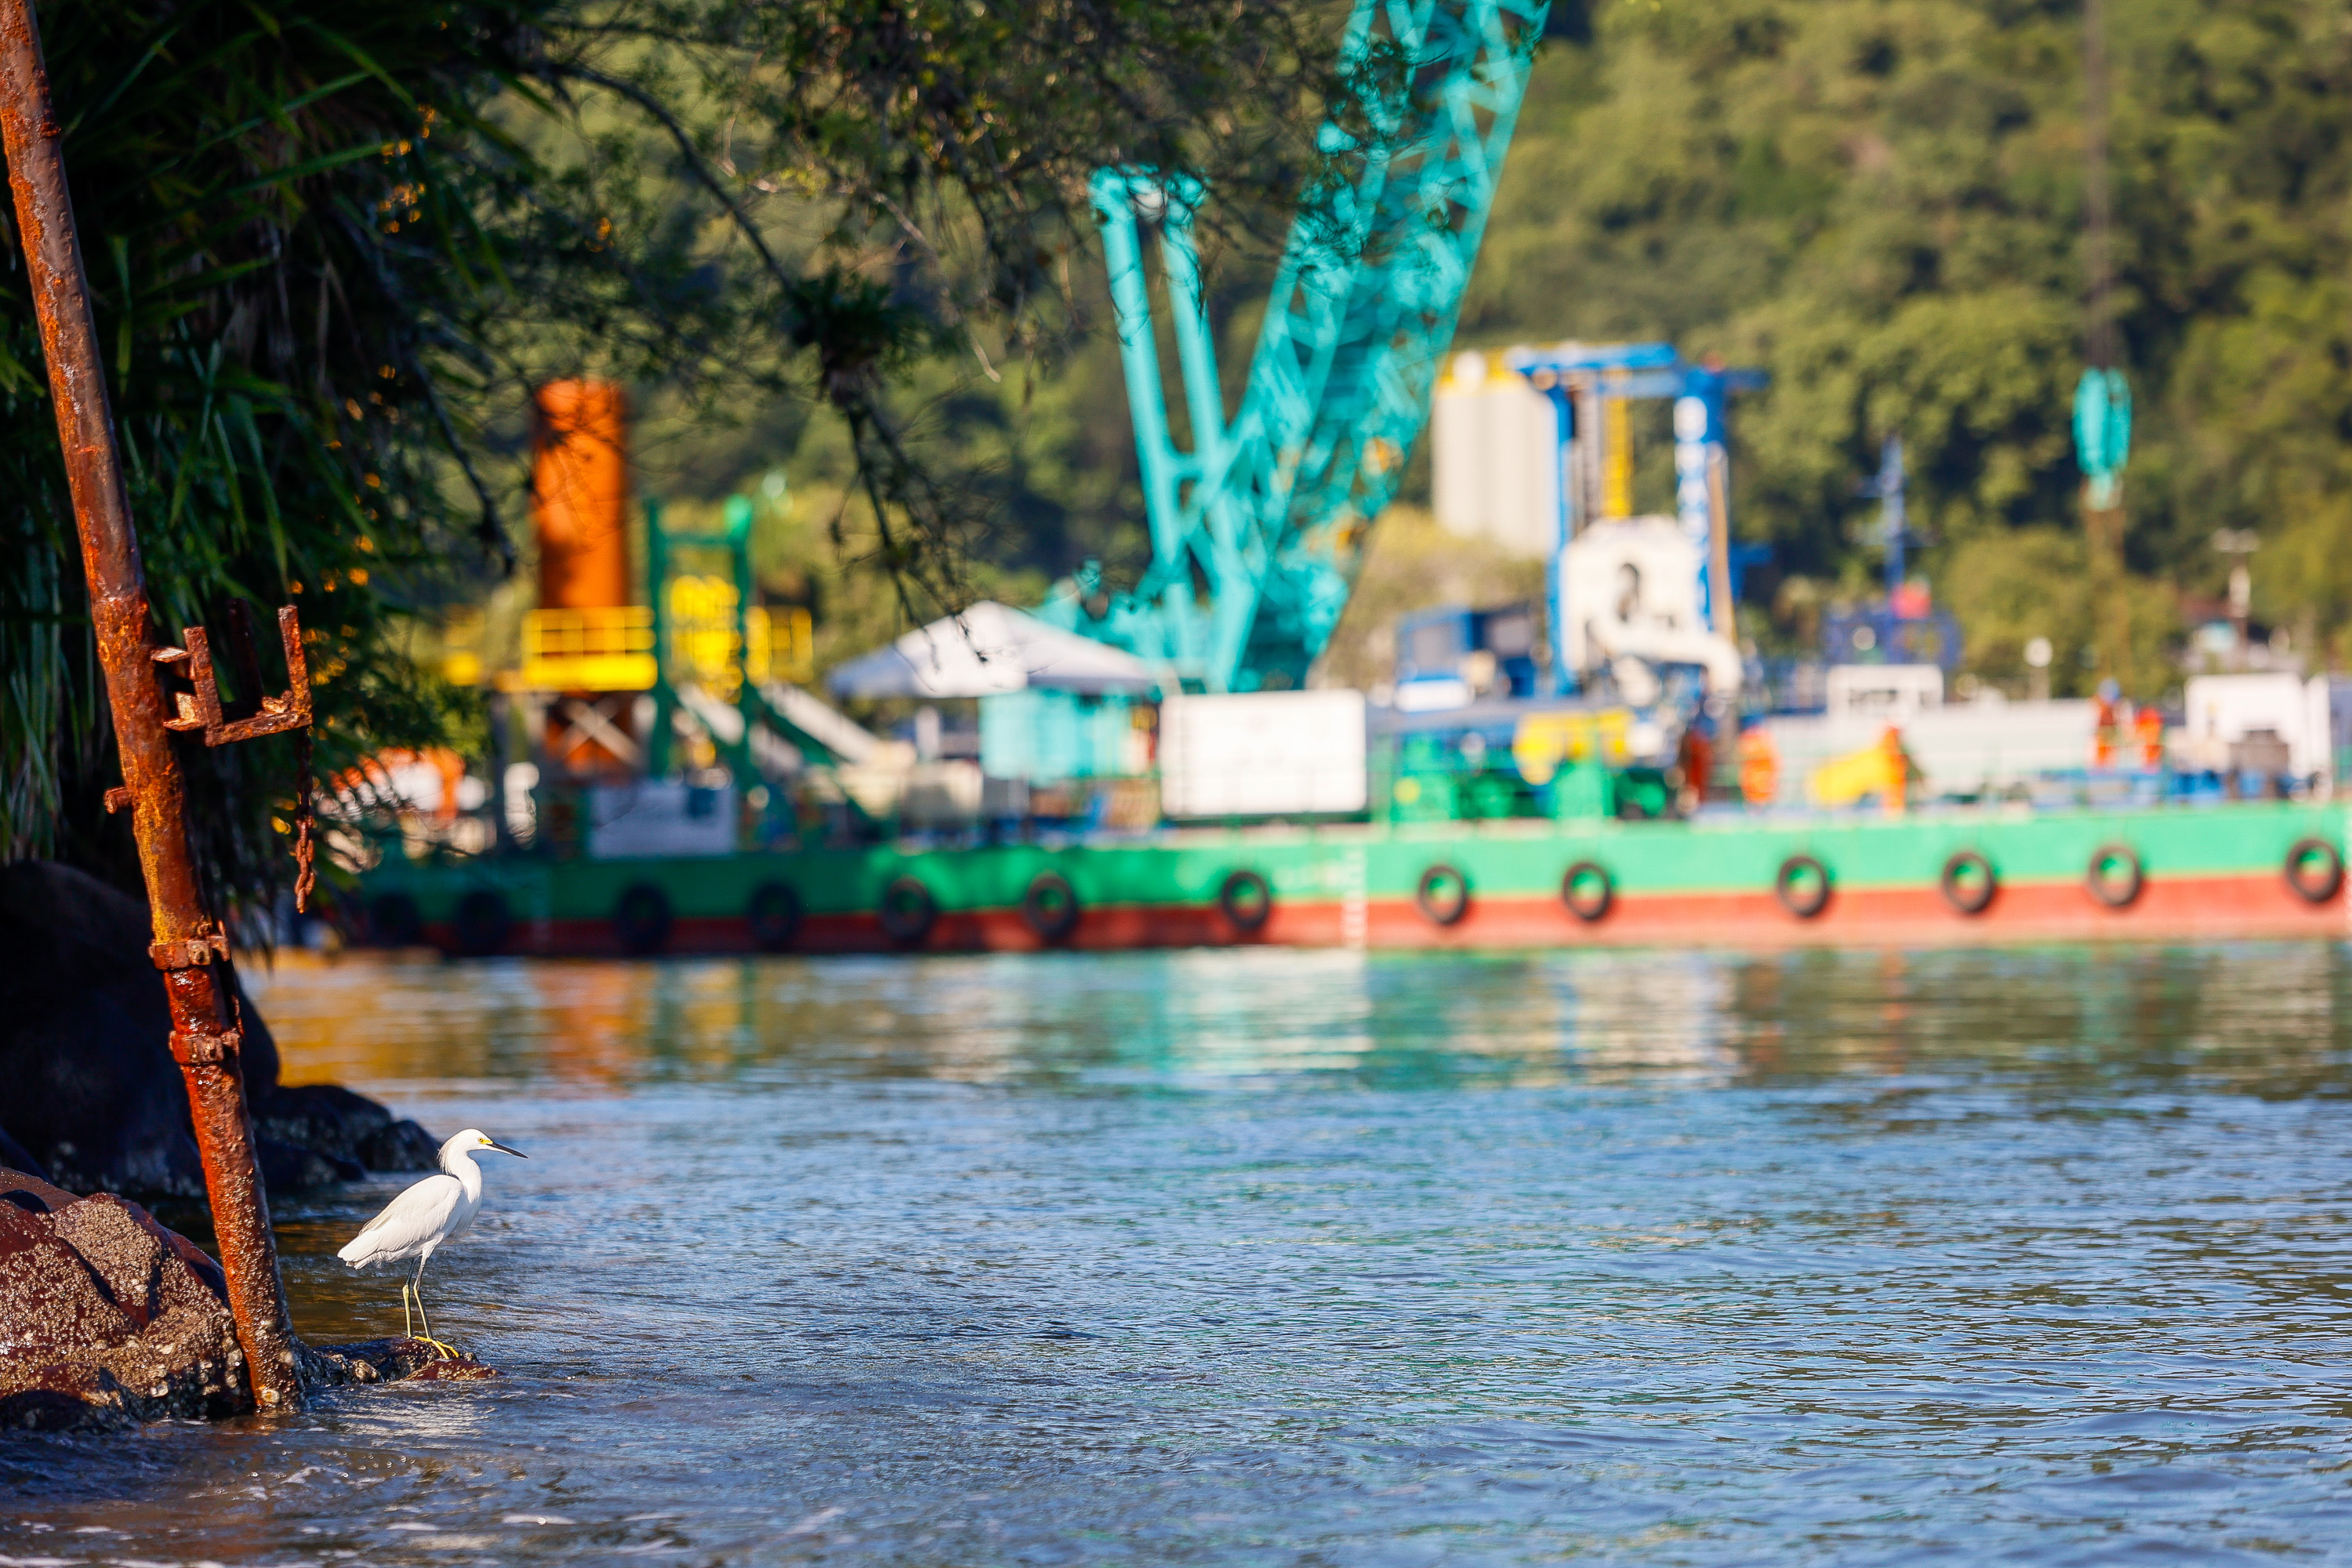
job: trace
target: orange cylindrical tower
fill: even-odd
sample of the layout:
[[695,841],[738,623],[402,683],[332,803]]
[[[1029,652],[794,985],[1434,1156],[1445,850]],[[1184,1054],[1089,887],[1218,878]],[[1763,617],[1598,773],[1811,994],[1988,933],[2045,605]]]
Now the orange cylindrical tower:
[[626,525],[628,491],[623,388],[610,382],[561,379],[545,384],[537,391],[534,435],[533,514],[540,555],[541,606],[553,610],[620,607],[632,602]]
[[[532,510],[540,559],[540,611],[555,614],[551,647],[534,652],[593,657],[623,652],[628,632],[614,617],[633,601],[626,522],[628,496],[625,394],[614,383],[580,379],[548,382],[534,395]],[[627,694],[596,687],[565,692],[545,710],[545,757],[557,776],[576,779],[625,777],[636,763],[632,706]]]

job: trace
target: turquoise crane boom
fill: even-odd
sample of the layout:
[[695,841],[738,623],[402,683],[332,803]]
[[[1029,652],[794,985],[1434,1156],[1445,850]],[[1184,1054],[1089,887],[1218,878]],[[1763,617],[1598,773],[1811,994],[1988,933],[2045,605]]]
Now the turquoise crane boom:
[[[1433,376],[1454,334],[1549,0],[1359,0],[1343,36],[1342,74],[1349,82],[1385,81],[1358,100],[1357,132],[1328,121],[1318,143],[1342,176],[1320,182],[1289,233],[1239,410],[1227,421],[1192,227],[1203,194],[1196,183],[1135,170],[1103,170],[1094,182],[1153,546],[1153,562],[1133,595],[1106,602],[1094,581],[1047,608],[1048,617],[1165,664],[1191,689],[1246,691],[1299,687],[1329,637],[1348,597],[1360,535],[1391,499],[1427,417]],[[1141,219],[1156,219],[1192,437],[1188,452],[1171,436],[1144,266]]]

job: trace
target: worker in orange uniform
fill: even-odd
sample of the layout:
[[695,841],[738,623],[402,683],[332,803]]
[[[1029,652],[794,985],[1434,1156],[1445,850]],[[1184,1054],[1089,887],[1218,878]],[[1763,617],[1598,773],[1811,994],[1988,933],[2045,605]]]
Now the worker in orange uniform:
[[2165,726],[2160,710],[2155,704],[2142,704],[2137,707],[2134,720],[2133,731],[2140,766],[2148,771],[2160,770],[2165,759]]
[[2120,689],[2114,679],[2101,681],[2097,693],[2095,719],[2094,765],[2101,769],[2114,767],[2122,739],[2122,728],[2119,709]]
[[1678,768],[1681,774],[1678,803],[1683,814],[1687,815],[1705,803],[1713,771],[1713,746],[1697,723],[1693,723],[1685,730],[1679,749]]
[[1760,722],[1744,729],[1738,739],[1740,788],[1744,800],[1751,806],[1760,807],[1771,805],[1778,794],[1778,755],[1767,726]]

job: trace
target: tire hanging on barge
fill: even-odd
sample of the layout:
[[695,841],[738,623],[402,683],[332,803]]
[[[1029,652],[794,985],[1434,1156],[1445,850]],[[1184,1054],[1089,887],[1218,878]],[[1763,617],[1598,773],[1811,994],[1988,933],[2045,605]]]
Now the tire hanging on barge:
[[624,952],[633,956],[651,956],[666,948],[673,927],[673,910],[667,895],[656,885],[639,881],[625,888],[615,903],[613,923],[614,933]]
[[1570,866],[1562,877],[1560,893],[1562,904],[1570,914],[1586,924],[1596,923],[1606,917],[1613,906],[1614,894],[1613,880],[1606,868],[1592,860],[1580,860]]
[[746,920],[752,940],[761,952],[773,953],[790,951],[796,942],[803,912],[800,898],[789,885],[769,880],[755,889],[747,905]]
[[1021,907],[1024,921],[1036,937],[1048,943],[1063,942],[1075,931],[1081,915],[1081,905],[1072,882],[1059,871],[1048,870],[1038,873],[1025,889]]
[[2137,854],[2126,845],[2110,843],[2094,851],[2085,871],[2085,888],[2094,899],[2109,909],[2121,910],[2130,907],[2140,896],[2147,883],[2143,868]]
[[2315,906],[2329,902],[2342,888],[2345,871],[2341,856],[2332,844],[2317,837],[2305,837],[2290,847],[2284,865],[2284,875],[2289,888],[2303,900]]
[[927,938],[935,924],[939,911],[937,901],[924,882],[912,875],[899,875],[886,886],[877,905],[877,919],[887,935],[903,947],[917,946]]
[[1274,906],[1270,886],[1265,878],[1253,870],[1243,869],[1231,872],[1221,884],[1216,900],[1219,910],[1242,935],[1255,935],[1270,920]]
[[373,946],[393,949],[418,946],[423,941],[423,919],[415,900],[406,892],[394,891],[378,896],[365,907],[365,935]]
[[1999,889],[1998,876],[1987,858],[1976,850],[1962,850],[1952,855],[1945,863],[1939,877],[1939,887],[1945,900],[1957,912],[1969,916],[1981,915],[1991,904]]
[[1414,903],[1423,917],[1441,928],[1454,926],[1463,920],[1469,910],[1470,889],[1465,875],[1449,863],[1439,863],[1425,869],[1415,887]]
[[1784,859],[1775,875],[1774,894],[1784,909],[1801,920],[1811,920],[1822,914],[1831,898],[1831,879],[1828,870],[1819,859],[1810,855],[1796,855]]
[[504,895],[491,889],[478,889],[460,898],[450,922],[457,952],[467,957],[493,957],[505,950],[511,928],[511,919]]

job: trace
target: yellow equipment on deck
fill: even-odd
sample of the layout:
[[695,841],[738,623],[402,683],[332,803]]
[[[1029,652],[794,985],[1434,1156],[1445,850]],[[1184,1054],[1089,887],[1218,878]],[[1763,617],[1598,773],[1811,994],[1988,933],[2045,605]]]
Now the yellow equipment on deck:
[[1866,747],[1821,764],[1808,780],[1808,795],[1815,805],[1832,807],[1852,805],[1875,795],[1887,813],[1902,812],[1910,785],[1926,778],[1906,750],[1899,728],[1888,725],[1878,741]]

